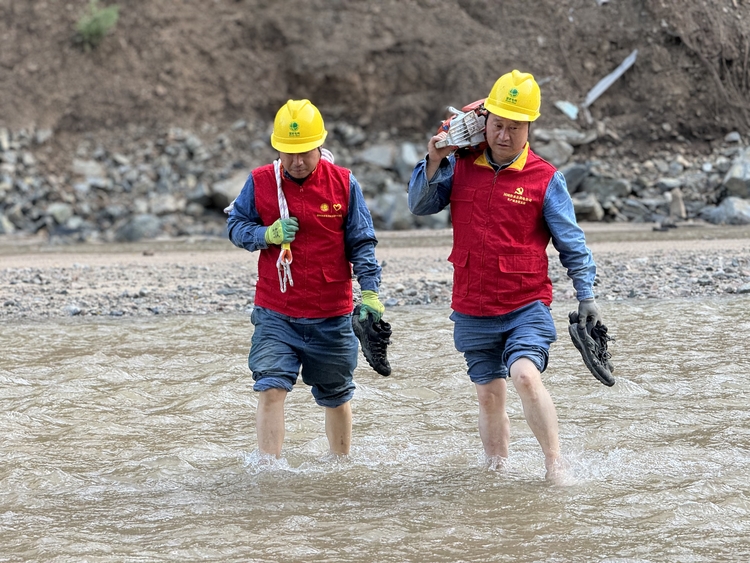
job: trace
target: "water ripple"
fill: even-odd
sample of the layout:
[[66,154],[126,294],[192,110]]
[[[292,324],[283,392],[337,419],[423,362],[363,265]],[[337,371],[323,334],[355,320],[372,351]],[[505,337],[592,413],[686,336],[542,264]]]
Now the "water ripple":
[[246,315],[125,319],[74,319],[8,324],[0,327],[0,546],[0,561],[386,561],[737,561],[750,559],[750,493],[746,484],[750,457],[749,358],[744,349],[750,333],[749,298],[715,299],[606,303],[601,307],[616,342],[612,344],[618,384],[605,388],[587,372],[567,336],[567,311],[575,304],[559,303],[553,310],[560,339],[552,347],[550,366],[543,376],[557,405],[562,445],[576,482],[567,488],[545,483],[542,455],[524,420],[518,397],[511,388],[508,404],[512,435],[511,456],[502,466],[488,467],[478,438],[476,397],[454,345],[446,308],[389,309],[394,335],[390,356],[394,371],[388,379],[376,375],[362,359],[355,375],[359,385],[354,401],[354,445],[348,458],[330,457],[323,431],[323,414],[301,383],[287,399],[287,437],[282,461],[265,458],[255,450],[254,410],[257,403],[246,363],[252,325]]

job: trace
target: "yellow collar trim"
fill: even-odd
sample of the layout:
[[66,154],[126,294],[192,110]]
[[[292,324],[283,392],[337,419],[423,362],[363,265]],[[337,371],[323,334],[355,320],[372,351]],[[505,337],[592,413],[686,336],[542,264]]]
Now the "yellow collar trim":
[[[519,170],[523,170],[528,158],[529,144],[527,141],[522,151],[512,164],[511,163],[506,169]],[[492,168],[491,164],[487,161],[485,150],[474,161],[475,164]]]

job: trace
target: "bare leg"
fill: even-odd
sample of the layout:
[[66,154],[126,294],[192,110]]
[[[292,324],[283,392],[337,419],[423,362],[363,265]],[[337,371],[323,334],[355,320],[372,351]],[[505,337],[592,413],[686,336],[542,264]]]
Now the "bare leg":
[[256,429],[259,449],[261,453],[273,455],[277,458],[281,457],[281,451],[285,433],[284,420],[284,403],[288,391],[281,389],[270,389],[260,392],[256,415]]
[[549,394],[541,380],[541,374],[534,364],[528,358],[519,358],[510,368],[512,381],[521,399],[526,420],[539,443],[545,456],[545,465],[547,469],[548,478],[552,478],[552,473],[559,472],[562,468],[558,431],[558,421],[555,407]]
[[476,385],[479,407],[479,431],[486,456],[492,460],[496,458],[507,459],[510,435],[510,425],[506,410],[506,398],[507,384],[505,379],[496,379],[487,384]]
[[350,402],[346,402],[338,407],[325,409],[325,427],[331,453],[339,455],[348,455],[350,451],[352,432],[352,414]]

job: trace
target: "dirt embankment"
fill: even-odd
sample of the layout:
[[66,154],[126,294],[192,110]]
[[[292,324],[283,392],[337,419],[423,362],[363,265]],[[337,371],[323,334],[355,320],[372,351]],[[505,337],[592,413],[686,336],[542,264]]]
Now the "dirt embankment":
[[93,51],[85,52],[72,41],[76,23],[88,2],[5,0],[0,3],[0,128],[52,128],[56,133],[49,147],[48,167],[54,172],[57,155],[68,165],[79,138],[129,137],[137,127],[159,131],[173,125],[199,130],[202,124],[226,125],[240,118],[268,120],[286,98],[310,97],[330,120],[341,120],[364,126],[369,133],[423,137],[439,120],[446,105],[460,105],[485,96],[497,76],[515,67],[532,72],[543,85],[542,128],[572,125],[553,105],[557,99],[580,103],[591,88],[637,48],[637,62],[590,107],[593,118],[606,124],[613,153],[632,157],[647,154],[652,145],[686,144],[698,152],[731,130],[747,131],[750,81],[750,3],[746,0],[515,0],[500,2],[485,0],[395,0],[371,1],[290,0],[271,2],[264,0],[119,0],[120,18],[113,32]]

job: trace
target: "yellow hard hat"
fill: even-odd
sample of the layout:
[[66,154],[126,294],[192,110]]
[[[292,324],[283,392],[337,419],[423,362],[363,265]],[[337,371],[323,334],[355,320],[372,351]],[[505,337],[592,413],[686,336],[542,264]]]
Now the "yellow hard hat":
[[531,74],[515,70],[502,76],[495,82],[488,97],[483,106],[490,112],[501,117],[517,121],[535,121],[540,115],[541,96],[539,86]]
[[301,100],[290,100],[278,110],[274,122],[273,132],[271,136],[271,145],[280,152],[292,154],[304,153],[322,145],[327,135],[322,117],[318,109],[307,99]]

